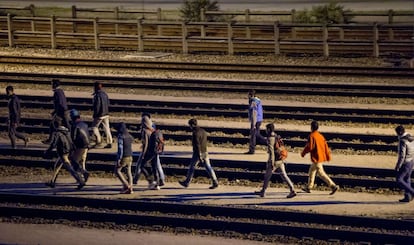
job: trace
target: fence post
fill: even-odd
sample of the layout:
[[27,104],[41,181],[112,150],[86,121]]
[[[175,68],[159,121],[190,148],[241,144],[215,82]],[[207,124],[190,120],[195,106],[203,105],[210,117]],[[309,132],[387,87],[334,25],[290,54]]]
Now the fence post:
[[[162,20],[161,9],[162,8],[158,8],[157,11],[157,20],[160,21]],[[158,31],[158,35],[161,36],[162,36],[162,25],[157,25]]]
[[50,21],[50,25],[51,31],[50,29],[51,35],[51,47],[52,49],[56,49],[56,17],[53,15],[52,14]]
[[8,37],[9,47],[14,47],[14,42],[13,31],[12,18],[10,13],[8,13],[7,16],[7,23],[8,33]]
[[144,50],[143,32],[143,18],[138,18],[137,21],[138,43],[138,50],[139,52],[143,52]]
[[186,23],[183,21],[181,25],[182,29],[182,50],[183,54],[188,54],[188,38],[187,40],[188,35],[188,31]]
[[[77,17],[77,10],[75,5],[72,5],[72,19],[76,19]],[[73,21],[73,33],[76,33],[77,31],[77,25],[76,21]]]
[[[249,23],[250,21],[250,11],[251,10],[247,9],[245,11],[245,22]],[[246,30],[246,38],[250,39],[251,37],[250,27],[248,25],[245,30]]]
[[228,22],[227,26],[228,34],[227,32],[228,38],[227,36],[228,42],[228,53],[229,55],[233,55],[234,53],[233,39],[233,35],[232,22],[230,22],[232,21]]
[[[29,7],[29,9],[31,17],[35,17],[35,7],[32,3]],[[31,28],[32,32],[35,32],[36,31],[35,20],[32,20],[31,23]]]
[[279,25],[279,21],[275,21],[277,22],[274,22],[274,47],[275,55],[280,55],[280,34]]
[[[115,20],[119,20],[119,9],[120,8],[116,7],[114,9],[114,18]],[[115,34],[119,34],[119,24],[117,23],[115,23]]]
[[95,50],[99,50],[100,49],[99,36],[99,30],[98,21],[99,21],[98,17],[95,17],[93,22],[94,30],[94,36],[95,46]]
[[[294,23],[296,22],[296,16],[295,18],[296,11],[297,10],[293,9],[291,11],[291,22]],[[296,31],[295,27],[291,27],[291,38],[294,39],[296,38]]]
[[324,57],[329,57],[329,53],[328,36],[328,28],[326,24],[325,24],[322,26],[323,30],[323,51]]
[[[393,24],[393,20],[394,12],[391,8],[388,12],[388,22],[389,24]],[[388,32],[389,40],[393,40],[394,38],[394,33],[393,28],[388,28]]]
[[379,46],[378,42],[379,36],[378,27],[377,23],[374,23],[373,28],[373,56],[377,58],[378,56],[379,58]]
[[[205,9],[203,8],[201,8],[200,13],[200,18],[201,22],[206,22]],[[205,38],[206,34],[205,31],[205,27],[206,26],[202,25],[200,27],[200,36],[203,38]]]

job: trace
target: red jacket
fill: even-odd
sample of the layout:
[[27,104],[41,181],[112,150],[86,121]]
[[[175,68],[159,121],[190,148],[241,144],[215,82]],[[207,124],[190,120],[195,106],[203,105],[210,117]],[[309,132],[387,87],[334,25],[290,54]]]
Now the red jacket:
[[331,153],[326,141],[323,135],[317,131],[313,131],[309,136],[308,141],[306,145],[301,154],[303,158],[303,156],[310,152],[311,160],[314,163],[329,161],[331,160]]

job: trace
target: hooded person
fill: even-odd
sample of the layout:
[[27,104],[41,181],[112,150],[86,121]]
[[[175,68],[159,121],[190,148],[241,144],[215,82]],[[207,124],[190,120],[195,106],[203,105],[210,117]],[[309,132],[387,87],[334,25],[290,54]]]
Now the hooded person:
[[[149,153],[149,146],[151,135],[154,130],[152,126],[153,124],[151,119],[145,114],[141,119],[141,136],[142,150],[139,158],[136,165],[134,178],[133,181],[134,184],[137,184],[141,173],[143,173],[149,184],[149,189],[159,189],[158,182],[158,171],[156,171],[156,161],[153,161],[154,156]],[[151,167],[147,167],[147,162],[151,162]]]
[[[131,167],[132,165],[132,144],[134,140],[132,136],[129,132],[127,128],[125,123],[121,122],[118,126],[117,131],[117,139],[118,144],[117,157],[115,165],[115,174],[121,182],[123,186],[120,192],[122,194],[133,194],[132,177]],[[126,167],[127,173],[127,180],[121,170]]]

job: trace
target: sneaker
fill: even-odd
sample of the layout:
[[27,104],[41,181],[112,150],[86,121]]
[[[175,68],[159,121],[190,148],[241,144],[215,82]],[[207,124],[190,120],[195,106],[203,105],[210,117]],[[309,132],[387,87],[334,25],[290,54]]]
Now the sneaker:
[[261,197],[265,197],[265,191],[261,190],[259,191],[255,191],[254,193],[255,195],[259,195]]
[[291,191],[286,197],[287,198],[292,198],[296,196],[297,195],[295,191]]
[[136,178],[133,178],[133,184],[136,185],[138,181]]
[[330,194],[328,195],[333,195],[334,194],[339,190],[339,186],[336,185],[332,187],[332,190]]
[[45,185],[51,188],[55,188],[55,183],[51,181],[49,181],[45,183]]
[[78,185],[76,189],[78,190],[81,190],[85,185],[85,183],[83,182],[79,184]]
[[123,188],[120,192],[120,194],[133,194],[133,188],[131,187],[126,187],[128,188]]
[[399,200],[399,202],[408,203],[413,199],[411,196],[411,198],[407,196],[403,197],[405,198]]
[[179,184],[185,188],[186,188],[190,185],[185,181],[179,181]]
[[28,147],[28,142],[29,144],[30,138],[28,137],[26,138],[25,138],[24,142],[24,146],[27,147]]
[[311,190],[307,187],[303,187],[302,190],[307,193],[311,193]]
[[153,190],[160,190],[160,188],[157,183],[158,182],[153,181],[155,182],[150,183],[148,187],[148,189]]
[[102,149],[106,147],[107,146],[101,143],[99,144],[97,144],[93,147],[97,149]]
[[216,182],[215,182],[212,184],[213,185],[208,188],[210,189],[216,189],[218,187],[218,183]]
[[85,184],[88,180],[90,174],[88,173],[90,172],[86,172],[83,174],[84,178],[84,179]]
[[243,153],[245,154],[254,154],[256,152],[252,151],[248,151],[248,152]]
[[160,180],[158,186],[162,187],[163,186],[165,185],[165,182],[162,180]]
[[112,144],[108,144],[104,146],[104,148],[108,149],[112,148]]

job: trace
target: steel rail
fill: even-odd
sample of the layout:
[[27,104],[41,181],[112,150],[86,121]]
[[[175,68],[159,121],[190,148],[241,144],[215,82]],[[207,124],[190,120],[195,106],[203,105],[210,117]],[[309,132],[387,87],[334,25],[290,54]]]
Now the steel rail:
[[408,78],[414,76],[414,70],[409,68],[382,67],[342,66],[320,66],[310,65],[306,66],[290,65],[253,64],[212,63],[200,62],[196,63],[192,62],[155,61],[118,60],[106,60],[75,58],[67,58],[23,56],[0,56],[0,63],[5,64],[31,65],[42,66],[61,66],[101,68],[132,69],[144,69],[194,71],[223,72],[252,73],[258,73],[312,75],[340,75],[345,76],[349,75],[356,76],[364,76],[373,77],[377,76],[384,77],[404,77]]
[[[0,207],[1,217],[17,217],[40,218],[53,220],[58,219],[64,219],[72,221],[111,222],[118,224],[136,224],[146,226],[166,226],[176,228],[183,227],[189,229],[234,232],[245,234],[259,234],[263,236],[276,234],[295,237],[300,239],[307,237],[324,240],[333,239],[344,241],[403,244],[410,244],[413,240],[410,228],[414,226],[414,221],[404,220],[396,220],[366,217],[317,214],[244,207],[231,207],[207,205],[196,205],[173,202],[159,202],[152,200],[111,200],[64,196],[2,193],[0,195],[0,203],[10,203]],[[22,202],[27,207],[21,207]],[[343,229],[338,229],[338,224]],[[9,205],[13,202],[17,205]]]

